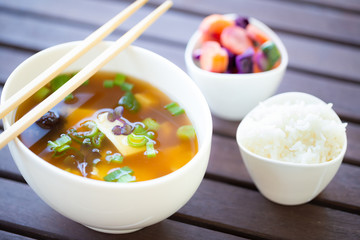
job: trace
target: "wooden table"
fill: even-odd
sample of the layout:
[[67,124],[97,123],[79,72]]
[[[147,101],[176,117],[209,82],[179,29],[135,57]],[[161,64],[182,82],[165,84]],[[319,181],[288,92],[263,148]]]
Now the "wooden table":
[[[197,192],[185,206],[169,218],[155,225],[129,235],[109,235],[93,231],[60,215],[40,200],[24,181],[14,163],[7,147],[0,150],[0,239],[238,239],[242,238],[259,239],[360,239],[360,2],[355,0],[303,0],[207,0],[174,0],[175,5],[136,41],[135,45],[147,48],[167,58],[185,70],[184,52],[187,41],[198,26],[203,17],[213,13],[237,13],[258,18],[270,26],[280,35],[288,50],[290,60],[288,69],[277,92],[298,91],[309,93],[334,104],[334,108],[343,121],[347,122],[348,149],[343,162],[335,178],[319,196],[308,204],[297,206],[282,206],[268,201],[256,189],[243,164],[235,139],[235,131],[239,123],[227,121],[214,117],[214,132],[210,162],[206,175]],[[54,45],[75,40],[81,40],[129,4],[131,0],[64,0],[60,1],[38,0],[0,0],[0,89],[16,66],[36,52]],[[116,39],[143,16],[159,4],[161,0],[152,0],[108,39]]]

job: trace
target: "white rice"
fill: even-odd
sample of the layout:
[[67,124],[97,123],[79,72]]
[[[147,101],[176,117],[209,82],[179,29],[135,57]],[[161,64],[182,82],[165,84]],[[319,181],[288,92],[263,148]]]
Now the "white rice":
[[335,119],[336,115],[331,109],[333,104],[306,104],[302,100],[297,102],[269,105],[260,104],[255,111],[250,114],[243,123],[240,140],[244,147],[256,154],[271,159],[296,163],[320,163],[330,161],[339,155],[345,143],[346,133],[346,124]]

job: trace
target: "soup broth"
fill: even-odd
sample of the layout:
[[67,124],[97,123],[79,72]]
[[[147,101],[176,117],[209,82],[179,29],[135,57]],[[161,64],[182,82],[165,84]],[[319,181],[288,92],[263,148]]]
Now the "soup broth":
[[[99,180],[122,182],[144,181],[164,176],[184,166],[198,152],[198,145],[196,135],[186,114],[181,107],[162,92],[147,82],[117,73],[101,72],[95,75],[66,98],[19,136],[20,140],[34,153],[48,162],[66,171],[88,178]],[[16,114],[17,120],[74,74],[65,74],[57,77],[45,88],[40,90],[19,107]],[[53,82],[60,79],[60,83]]]

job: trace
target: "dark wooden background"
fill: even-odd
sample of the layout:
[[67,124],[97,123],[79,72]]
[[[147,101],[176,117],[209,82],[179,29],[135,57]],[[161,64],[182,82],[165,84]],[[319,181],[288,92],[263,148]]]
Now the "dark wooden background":
[[[334,108],[343,121],[347,122],[348,149],[343,163],[334,179],[320,195],[308,204],[292,207],[277,205],[267,200],[257,191],[244,166],[235,139],[235,132],[239,122],[225,121],[214,117],[214,132],[210,162],[205,178],[193,198],[174,215],[160,223],[132,234],[122,235],[111,235],[95,232],[58,214],[38,198],[25,182],[14,164],[7,147],[0,150],[0,239],[239,239],[243,238],[258,239],[360,239],[360,1],[354,0],[220,0],[174,0],[174,6],[137,40],[134,44],[153,51],[167,58],[185,70],[184,53],[186,43],[203,18],[212,13],[236,13],[257,18],[266,23],[278,33],[287,48],[289,56],[289,67],[277,92],[300,91],[309,93],[334,104]],[[81,40],[129,4],[131,0],[0,0],[0,91],[11,72],[24,60],[42,49],[68,41]],[[148,4],[113,33],[108,39],[115,40],[162,1],[151,0]]]

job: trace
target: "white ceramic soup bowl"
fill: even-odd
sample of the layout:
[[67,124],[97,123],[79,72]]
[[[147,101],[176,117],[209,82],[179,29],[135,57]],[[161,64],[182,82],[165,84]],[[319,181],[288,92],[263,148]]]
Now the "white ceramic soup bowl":
[[[267,71],[258,73],[242,74],[216,73],[207,71],[202,69],[194,62],[193,57],[194,49],[198,49],[200,45],[200,32],[196,31],[190,39],[187,45],[185,53],[185,59],[187,70],[189,74],[199,87],[203,93],[209,105],[211,112],[218,117],[229,120],[240,120],[254,107],[260,102],[274,94],[284,75],[288,62],[288,55],[285,46],[275,32],[258,20],[254,18],[249,18],[249,22],[257,27],[269,36],[271,40],[275,43],[279,50],[281,55],[281,62],[279,66],[274,69]],[[235,18],[235,15],[231,14],[227,17]]]
[[[339,154],[330,161],[319,163],[298,163],[267,158],[254,153],[244,146],[243,139],[243,135],[249,126],[248,122],[250,118],[259,108],[257,105],[251,112],[247,114],[238,127],[236,137],[244,163],[252,179],[259,190],[265,197],[274,202],[285,205],[296,205],[305,203],[310,201],[318,195],[329,183],[333,178],[337,172],[346,152],[347,144],[346,134],[345,131],[342,139],[343,145]],[[311,95],[298,92],[290,92],[277,95],[270,98],[263,102],[264,106],[270,106],[273,104],[281,104],[288,101],[294,102],[298,100],[304,101],[306,104],[315,103],[325,104],[323,101]],[[329,108],[326,112],[326,118],[333,120],[337,123],[341,123],[341,121],[333,109]],[[274,140],[273,146],[277,144]]]
[[[143,182],[125,183],[127,184],[98,181],[77,176],[62,170],[41,159],[27,148],[23,144],[18,138],[8,144],[14,160],[22,175],[34,191],[50,206],[63,215],[90,228],[107,233],[125,233],[135,231],[163,220],[177,211],[191,198],[202,180],[207,167],[211,147],[212,129],[211,114],[205,99],[198,88],[188,76],[183,71],[166,59],[152,52],[138,47],[130,46],[101,69],[105,71],[120,72],[149,82],[164,92],[173,100],[183,107],[196,130],[198,140],[199,150],[192,160],[175,172],[159,178]],[[2,93],[1,100],[4,101],[41,72],[80,42],[71,42],[52,47],[35,54],[17,67],[7,80]],[[78,71],[113,43],[111,42],[102,42],[69,67],[66,71]],[[14,122],[14,112],[4,118],[4,125],[7,129]]]

